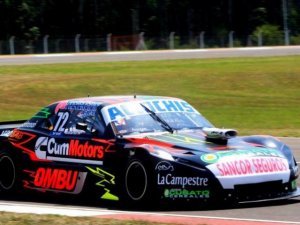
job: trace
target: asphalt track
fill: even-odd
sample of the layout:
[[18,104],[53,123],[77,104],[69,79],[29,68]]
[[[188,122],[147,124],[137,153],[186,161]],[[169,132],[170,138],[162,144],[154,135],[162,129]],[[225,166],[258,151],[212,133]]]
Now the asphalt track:
[[[220,224],[224,225],[228,224],[233,225],[254,225],[258,224],[262,225],[281,224],[300,224],[300,198],[277,202],[270,203],[250,204],[236,206],[205,208],[186,209],[181,207],[179,208],[165,209],[163,212],[159,211],[130,211],[122,210],[100,205],[96,206],[87,204],[79,205],[72,202],[58,202],[53,203],[53,200],[40,201],[34,197],[31,202],[30,200],[16,201],[16,198],[7,198],[0,201],[0,211],[12,211],[30,213],[34,212],[41,214],[57,214],[73,216],[89,216],[106,217],[118,219],[131,219],[157,221],[161,221],[185,224],[212,224],[216,225]],[[209,50],[204,49],[194,50],[153,51],[131,52],[107,52],[99,53],[65,54],[0,56],[0,65],[48,64],[55,63],[99,62],[108,61],[130,61],[151,60],[197,58],[252,57],[274,56],[295,55],[300,55],[300,46],[292,46],[290,47],[272,47],[250,48],[217,49]],[[280,138],[293,149],[297,161],[300,165],[300,138]],[[297,184],[300,186],[299,179]]]
[[[180,205],[165,206],[162,211],[157,209],[146,210],[144,209],[137,210],[127,209],[126,206],[116,207],[113,205],[107,205],[99,203],[82,202],[79,198],[55,199],[54,196],[45,198],[35,195],[33,196],[17,196],[2,198],[0,201],[0,211],[16,212],[23,213],[52,214],[74,216],[90,216],[104,218],[110,218],[124,220],[124,219],[135,220],[145,220],[153,222],[166,222],[174,224],[187,224],[194,225],[198,224],[215,225],[264,225],[287,224],[300,224],[300,215],[299,211],[300,205],[300,197],[288,200],[263,203],[258,203],[224,206],[211,206],[207,208],[199,203],[199,206],[188,207]],[[279,138],[292,148],[297,161],[300,162],[300,138]],[[300,186],[299,179],[297,184]]]
[[300,55],[300,46],[281,46],[279,47],[259,47],[237,48],[200,49],[184,50],[172,50],[142,51],[106,52],[84,53],[43,54],[37,55],[6,55],[0,56],[0,65],[15,65],[38,64],[67,63],[91,62],[134,61],[157,60],[187,59],[221,58],[232,57],[253,57],[276,56]]

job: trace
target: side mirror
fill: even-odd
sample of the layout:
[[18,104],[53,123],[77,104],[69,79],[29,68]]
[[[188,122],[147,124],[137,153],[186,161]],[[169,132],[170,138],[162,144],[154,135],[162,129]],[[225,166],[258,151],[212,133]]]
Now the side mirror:
[[48,118],[44,123],[43,129],[44,128],[45,128],[51,131],[52,131],[54,127],[52,121]]

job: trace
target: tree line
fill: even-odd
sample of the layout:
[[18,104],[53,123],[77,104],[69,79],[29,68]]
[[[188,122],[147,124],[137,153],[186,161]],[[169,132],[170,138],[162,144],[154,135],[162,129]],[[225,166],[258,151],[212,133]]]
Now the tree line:
[[197,0],[0,0],[0,40],[5,40],[12,36],[25,39],[36,39],[44,35],[57,36],[69,36],[77,34],[81,34],[93,36],[97,35],[102,36],[106,35],[110,33],[117,35],[124,35],[137,34],[144,31],[147,36],[160,37],[167,36],[170,32],[175,32],[180,36],[188,36],[197,34],[202,31],[212,34],[216,34],[227,33],[231,31],[241,35],[248,35],[254,32],[259,27],[265,25],[273,25],[279,30],[284,30],[283,7],[283,2],[286,1],[287,13],[286,21],[289,29],[292,34],[297,35],[300,33],[300,0]]

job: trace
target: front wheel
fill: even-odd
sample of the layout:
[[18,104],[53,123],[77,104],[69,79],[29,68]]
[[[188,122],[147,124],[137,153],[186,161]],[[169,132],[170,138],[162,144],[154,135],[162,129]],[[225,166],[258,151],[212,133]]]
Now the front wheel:
[[131,200],[136,202],[144,200],[146,197],[148,186],[148,175],[145,167],[143,163],[139,160],[132,160],[128,165],[126,169],[125,178],[125,186],[126,192],[128,196]]

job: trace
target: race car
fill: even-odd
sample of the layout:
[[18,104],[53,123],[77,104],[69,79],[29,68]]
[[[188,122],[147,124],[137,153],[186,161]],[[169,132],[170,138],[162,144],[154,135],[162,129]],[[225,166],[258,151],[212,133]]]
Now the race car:
[[237,136],[237,131],[233,129],[216,128],[206,118],[187,102],[179,98],[155,96],[104,96],[102,97],[89,97],[58,101],[43,108],[27,121],[2,122],[0,128],[0,194],[23,190],[42,193],[67,194],[90,196],[97,200],[122,201],[134,204],[142,204],[148,201],[164,201],[168,202],[193,201],[201,203],[215,201],[247,202],[264,201],[293,198],[300,195],[296,180],[298,176],[298,166],[289,147],[274,137],[254,135],[250,136]]

